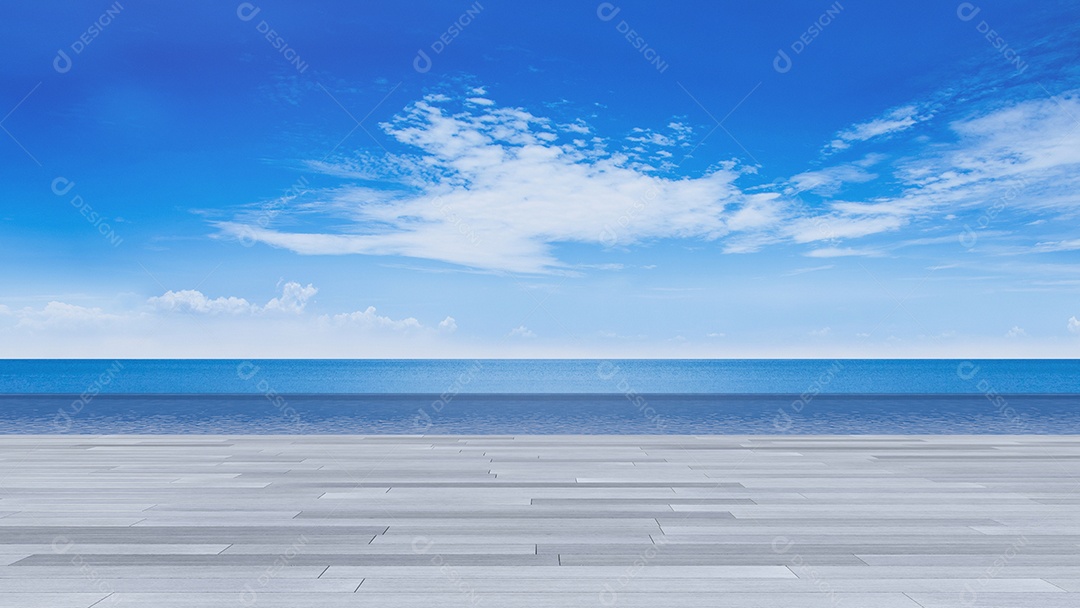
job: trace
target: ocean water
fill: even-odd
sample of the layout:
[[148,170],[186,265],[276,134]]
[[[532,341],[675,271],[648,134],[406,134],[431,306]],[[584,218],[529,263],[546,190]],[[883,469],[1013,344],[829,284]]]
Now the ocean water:
[[0,433],[209,433],[606,434],[1013,434],[1080,433],[1080,360],[428,360],[4,360],[0,362]]

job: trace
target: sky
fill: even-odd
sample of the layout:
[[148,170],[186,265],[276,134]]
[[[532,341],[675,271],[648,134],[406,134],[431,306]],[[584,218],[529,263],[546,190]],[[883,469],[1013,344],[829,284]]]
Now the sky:
[[1080,348],[1080,6],[1073,2],[731,3],[579,2],[185,2],[182,6],[100,1],[16,3],[5,10],[10,29],[0,42],[0,358],[335,357],[725,357],[1075,357]]

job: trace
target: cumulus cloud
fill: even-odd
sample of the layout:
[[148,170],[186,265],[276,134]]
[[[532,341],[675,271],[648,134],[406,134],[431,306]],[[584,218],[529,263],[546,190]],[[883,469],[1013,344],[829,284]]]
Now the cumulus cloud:
[[1067,327],[1068,331],[1074,333],[1080,333],[1080,321],[1074,316],[1068,320]]
[[241,314],[253,312],[256,307],[243,298],[231,297],[221,297],[210,299],[198,290],[185,290],[175,291],[169,290],[162,295],[149,298],[147,303],[155,309],[171,312],[183,312],[205,314]]
[[396,320],[386,316],[379,315],[374,306],[370,306],[364,310],[335,315],[329,318],[333,324],[340,326],[351,326],[369,329],[384,329],[397,330],[422,329],[423,325],[416,319],[412,317]]
[[1027,336],[1027,332],[1022,328],[1018,326],[1014,326],[1006,332],[1005,336],[1010,338],[1021,337]]
[[445,319],[438,324],[438,329],[447,333],[454,333],[457,329],[457,324],[455,319],[448,315]]
[[272,299],[265,305],[264,310],[278,310],[297,314],[303,312],[308,301],[317,293],[318,289],[311,284],[309,284],[305,287],[296,282],[289,282],[284,285],[281,297]]
[[525,326],[520,324],[519,326],[511,330],[508,335],[510,337],[523,338],[527,339],[536,337],[536,334]]
[[279,311],[297,314],[302,312],[307,302],[319,290],[310,284],[305,287],[295,282],[288,282],[282,288],[282,296],[271,299],[265,306],[258,306],[238,297],[220,297],[212,299],[197,290],[166,291],[163,295],[149,298],[147,304],[160,311],[206,314],[214,315],[219,314],[236,315],[272,311]]

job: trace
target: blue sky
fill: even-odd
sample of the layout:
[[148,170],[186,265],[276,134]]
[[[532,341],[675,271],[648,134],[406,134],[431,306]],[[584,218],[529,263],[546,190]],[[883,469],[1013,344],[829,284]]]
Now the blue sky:
[[0,356],[9,357],[1075,357],[1080,342],[1080,70],[1076,63],[1080,10],[1074,3],[912,2],[889,6],[802,2],[723,7],[714,3],[550,3],[444,2],[381,3],[189,2],[182,10],[122,2],[25,3],[9,8],[0,79],[0,257]]

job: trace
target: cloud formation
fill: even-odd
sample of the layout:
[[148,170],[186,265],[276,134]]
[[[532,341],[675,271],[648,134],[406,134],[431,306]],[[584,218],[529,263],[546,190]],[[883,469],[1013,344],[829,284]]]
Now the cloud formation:
[[[782,243],[809,246],[801,253],[815,257],[888,254],[889,248],[857,246],[845,242],[907,229],[917,220],[933,216],[944,222],[997,205],[1017,213],[1080,212],[1080,202],[1074,194],[1080,186],[1080,130],[1075,129],[1080,103],[1076,92],[1053,98],[1021,100],[947,122],[950,141],[924,146],[921,155],[891,159],[873,152],[857,160],[810,170],[764,185],[746,184],[758,169],[732,160],[718,162],[698,177],[673,175],[666,151],[688,147],[693,129],[672,121],[663,133],[638,127],[624,139],[633,147],[610,153],[613,142],[594,135],[584,121],[558,122],[526,111],[469,98],[457,103],[446,95],[428,95],[381,125],[383,131],[411,153],[309,164],[318,171],[352,181],[336,188],[308,192],[281,211],[325,218],[326,229],[294,232],[253,225],[242,216],[216,224],[222,235],[256,241],[308,255],[361,254],[407,256],[485,270],[524,273],[577,272],[575,266],[555,256],[559,245],[578,243],[602,248],[627,247],[664,238],[715,242],[724,253],[752,253]],[[934,112],[919,104],[908,104],[837,132],[834,149],[904,133],[936,117]],[[882,180],[889,184],[872,197],[843,196],[850,188]],[[1064,250],[1072,241],[1046,242],[1043,250]],[[801,193],[810,194],[816,201],[801,201]],[[908,238],[905,247],[920,244]]]
[[303,311],[309,299],[317,293],[317,288],[310,284],[305,287],[296,282],[288,282],[282,288],[282,296],[271,299],[265,306],[258,306],[238,297],[220,297],[211,299],[198,290],[167,291],[162,295],[149,298],[147,302],[152,307],[160,311],[217,315],[221,314],[234,315],[276,311],[298,314]]

